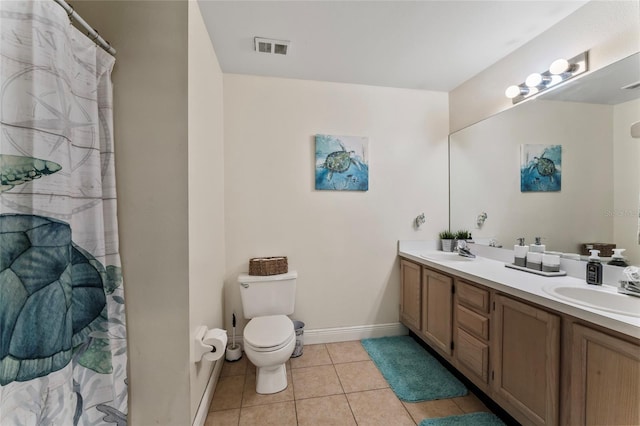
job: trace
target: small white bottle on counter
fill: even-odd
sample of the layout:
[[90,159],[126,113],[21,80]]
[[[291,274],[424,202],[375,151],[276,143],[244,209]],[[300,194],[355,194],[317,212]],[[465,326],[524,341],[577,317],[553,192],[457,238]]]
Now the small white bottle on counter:
[[540,271],[542,270],[542,259],[543,253],[533,252],[530,251],[527,255],[526,266],[527,268]]
[[529,250],[529,246],[524,244],[525,239],[522,237],[517,239],[520,244],[514,245],[514,264],[517,266],[526,267],[526,260],[527,254]]
[[541,237],[535,237],[535,244],[530,245],[530,251],[536,253],[544,253],[546,250],[546,246],[543,244],[541,244]]
[[542,254],[542,272],[560,272],[560,256],[555,254]]

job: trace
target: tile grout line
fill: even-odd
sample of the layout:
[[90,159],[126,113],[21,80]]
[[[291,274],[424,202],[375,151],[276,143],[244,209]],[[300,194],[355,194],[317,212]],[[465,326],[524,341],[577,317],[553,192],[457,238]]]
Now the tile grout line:
[[[348,397],[348,395],[345,391],[343,394],[345,399],[346,400],[353,419],[356,425],[357,426],[358,424],[358,422]],[[340,379],[340,377],[338,374],[338,379],[342,387],[342,383]],[[334,370],[335,368],[335,363],[334,365]],[[337,375],[337,371],[336,369],[336,373]],[[343,390],[344,392],[344,388],[343,386]]]
[[[294,405],[294,411],[295,415],[296,425],[299,425],[298,413],[297,400],[295,391],[295,387],[293,377],[293,367],[291,362],[289,362],[290,367],[291,379],[291,383],[292,393]],[[304,354],[299,355],[303,357]]]
[[[356,426],[358,425],[358,421],[356,417],[348,397],[346,391],[345,394],[345,399],[346,399],[353,418],[356,425]],[[370,361],[371,359],[368,353],[367,354],[367,355],[369,358]],[[340,381],[340,377],[338,375],[338,377]],[[355,393],[357,392],[352,392]]]
[[[411,421],[416,425],[418,425],[418,424],[415,420],[402,400],[400,400],[391,387],[390,384],[384,376],[382,376],[382,372],[380,370],[378,366],[371,357],[369,353],[363,345],[363,348],[369,359],[373,364],[388,385],[387,388],[391,390],[402,406]],[[360,343],[362,344],[361,340]]]
[[240,426],[240,424],[242,416],[244,397],[244,393],[246,386],[246,382],[248,377],[249,369],[249,362],[247,358],[244,374],[243,386],[242,387],[241,395],[240,410],[238,416],[238,426]]
[[[413,422],[416,425],[418,425],[418,423],[411,414],[408,409],[404,402],[398,398],[402,406],[409,417]],[[394,394],[395,396],[395,391]]]

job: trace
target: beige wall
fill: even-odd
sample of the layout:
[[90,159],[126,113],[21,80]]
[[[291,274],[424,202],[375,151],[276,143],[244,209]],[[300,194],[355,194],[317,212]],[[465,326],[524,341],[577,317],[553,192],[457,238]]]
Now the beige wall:
[[545,71],[552,61],[561,57],[570,58],[586,50],[590,51],[590,69],[595,70],[614,62],[640,50],[640,1],[591,1],[556,25],[522,47],[453,90],[449,95],[450,107],[450,131],[454,132],[510,107],[512,102],[504,96],[505,87],[523,82],[529,73]]
[[[225,260],[224,221],[224,170],[223,147],[223,76],[197,4],[189,1],[188,109],[189,133],[188,137],[189,221],[189,327],[192,339],[198,326],[205,325],[210,328],[223,328],[223,291]],[[190,363],[191,417],[193,421],[212,370],[213,362]]]
[[[234,310],[241,318],[241,308],[236,275],[247,270],[249,257],[287,255],[291,268],[299,272],[295,317],[305,321],[307,330],[398,322],[398,281],[397,240],[435,238],[438,232],[447,227],[447,94],[443,93],[297,80],[224,74],[225,151],[226,271],[225,293],[227,316]],[[314,136],[318,133],[369,137],[370,175],[369,192],[318,191],[314,189]],[[411,221],[423,211],[428,218],[423,231],[414,231]]]
[[189,286],[187,115],[187,3],[159,1],[94,1],[73,3],[77,11],[116,47],[118,53],[113,77],[116,168],[118,197],[118,219],[126,302],[129,366],[129,425],[190,425],[189,352]]
[[614,236],[618,248],[626,248],[624,255],[636,265],[640,265],[640,245],[638,239],[638,216],[640,208],[639,202],[640,190],[640,140],[631,138],[630,133],[631,124],[640,120],[640,100],[635,100],[614,106],[614,145],[613,150],[614,168],[613,172],[614,184],[614,208],[613,212]]

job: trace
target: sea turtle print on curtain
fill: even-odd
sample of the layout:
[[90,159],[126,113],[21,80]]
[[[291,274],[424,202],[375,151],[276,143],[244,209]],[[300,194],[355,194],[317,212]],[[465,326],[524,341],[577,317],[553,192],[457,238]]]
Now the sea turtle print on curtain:
[[0,2],[0,25],[2,48],[0,78],[0,425],[127,425],[126,327],[123,284],[118,245],[112,115],[111,72],[115,60],[71,26],[64,10],[52,1]]

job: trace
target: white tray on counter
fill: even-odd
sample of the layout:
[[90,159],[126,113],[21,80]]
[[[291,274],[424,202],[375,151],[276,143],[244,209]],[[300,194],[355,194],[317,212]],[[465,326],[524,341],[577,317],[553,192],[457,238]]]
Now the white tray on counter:
[[566,271],[561,270],[557,272],[547,272],[539,270],[535,270],[530,268],[520,266],[513,264],[505,263],[505,267],[506,267],[522,271],[539,275],[548,277],[552,277],[563,276],[567,275]]

